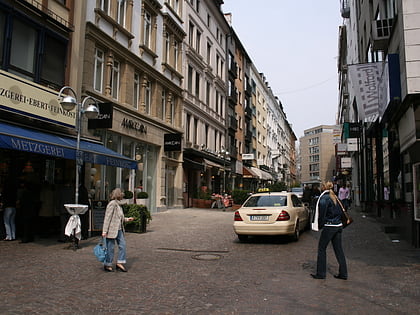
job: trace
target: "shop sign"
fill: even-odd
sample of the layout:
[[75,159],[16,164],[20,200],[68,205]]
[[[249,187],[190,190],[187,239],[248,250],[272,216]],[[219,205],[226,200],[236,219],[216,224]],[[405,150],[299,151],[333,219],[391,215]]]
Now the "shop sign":
[[43,121],[69,127],[74,127],[76,119],[76,109],[70,112],[64,111],[58,101],[58,92],[48,88],[26,80],[7,72],[0,70],[0,109],[37,119]]
[[146,134],[147,132],[147,128],[142,122],[126,118],[124,118],[121,123],[121,125],[124,129],[125,128],[133,130]]
[[350,168],[352,167],[351,160],[351,158],[349,157],[342,157],[341,160],[341,168],[345,169]]
[[347,151],[352,152],[358,151],[358,138],[348,138],[347,141]]
[[242,160],[253,160],[254,158],[254,154],[252,153],[248,154],[242,154]]
[[88,128],[90,129],[111,128],[112,128],[113,114],[113,103],[109,102],[105,102],[107,103],[99,103],[99,112],[100,112],[97,118],[95,119],[89,119],[88,122]]
[[169,151],[180,151],[182,150],[181,146],[182,140],[182,134],[178,133],[174,133],[172,134],[164,134],[164,151],[168,152]]

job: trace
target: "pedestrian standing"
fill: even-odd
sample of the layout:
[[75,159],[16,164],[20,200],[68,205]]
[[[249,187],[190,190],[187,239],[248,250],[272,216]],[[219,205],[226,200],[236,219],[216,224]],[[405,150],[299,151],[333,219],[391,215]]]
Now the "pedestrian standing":
[[318,228],[322,230],[318,246],[316,274],[310,274],[315,279],[326,279],[326,274],[327,266],[326,251],[329,243],[332,243],[335,255],[339,265],[339,272],[333,277],[344,280],[347,280],[348,276],[347,269],[346,260],[342,246],[342,236],[343,226],[341,219],[342,210],[336,195],[333,191],[333,186],[332,182],[327,182],[325,185],[326,192],[321,195],[317,206],[318,222]]
[[108,272],[114,272],[112,266],[114,255],[114,246],[116,241],[118,248],[118,256],[116,266],[116,270],[124,272],[128,272],[124,265],[126,262],[126,243],[124,235],[124,222],[134,221],[133,217],[125,218],[122,207],[123,202],[122,201],[124,194],[118,187],[112,191],[110,198],[112,200],[108,203],[105,214],[102,232],[102,237],[106,238],[106,247],[107,249],[104,264],[104,270]]
[[338,197],[342,203],[346,211],[349,207],[350,195],[350,189],[346,186],[343,184],[340,188],[338,193]]
[[22,221],[22,238],[21,243],[26,243],[34,241],[36,222],[39,210],[39,199],[36,192],[33,184],[29,182],[24,181],[21,188],[18,193],[17,203],[21,211]]
[[11,241],[16,239],[16,226],[15,222],[16,214],[17,190],[16,180],[12,177],[5,181],[2,197],[3,195],[3,209],[4,207],[3,216],[6,233],[5,241]]

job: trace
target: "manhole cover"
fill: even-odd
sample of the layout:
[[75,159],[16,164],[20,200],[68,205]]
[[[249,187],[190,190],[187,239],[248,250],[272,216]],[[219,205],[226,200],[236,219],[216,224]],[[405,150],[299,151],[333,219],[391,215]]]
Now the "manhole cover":
[[214,254],[197,254],[192,256],[193,259],[202,260],[218,260],[222,258],[223,257],[222,255]]

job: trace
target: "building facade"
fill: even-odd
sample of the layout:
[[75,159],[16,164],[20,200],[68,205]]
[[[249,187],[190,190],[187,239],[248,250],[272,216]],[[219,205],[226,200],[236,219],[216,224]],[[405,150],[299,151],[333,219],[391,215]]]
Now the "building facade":
[[420,246],[419,173],[419,108],[418,110],[420,85],[419,56],[420,2],[412,0],[365,1],[342,1],[342,14],[344,21],[340,29],[339,62],[340,84],[339,123],[343,126],[342,143],[347,145],[347,154],[351,159],[351,179],[357,202],[367,210],[375,213],[380,220],[385,223],[386,230],[398,234],[416,247]]
[[304,131],[304,136],[300,138],[301,184],[319,184],[324,181],[333,181],[335,175],[334,170],[336,169],[335,158],[335,146],[333,141],[334,135],[334,130],[336,126],[321,125],[308,129]]

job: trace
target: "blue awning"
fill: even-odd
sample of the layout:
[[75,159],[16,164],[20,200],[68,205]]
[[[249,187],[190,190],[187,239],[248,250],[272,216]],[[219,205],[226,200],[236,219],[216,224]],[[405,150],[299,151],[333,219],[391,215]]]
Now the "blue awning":
[[[0,122],[0,147],[14,150],[18,150],[33,153],[47,155],[55,157],[76,160],[76,147],[77,141],[73,138],[46,133],[39,131],[16,126]],[[98,143],[82,140],[80,142],[80,150],[82,153],[82,158],[85,162],[105,165],[123,168],[133,169],[137,169],[137,162],[109,149]]]

